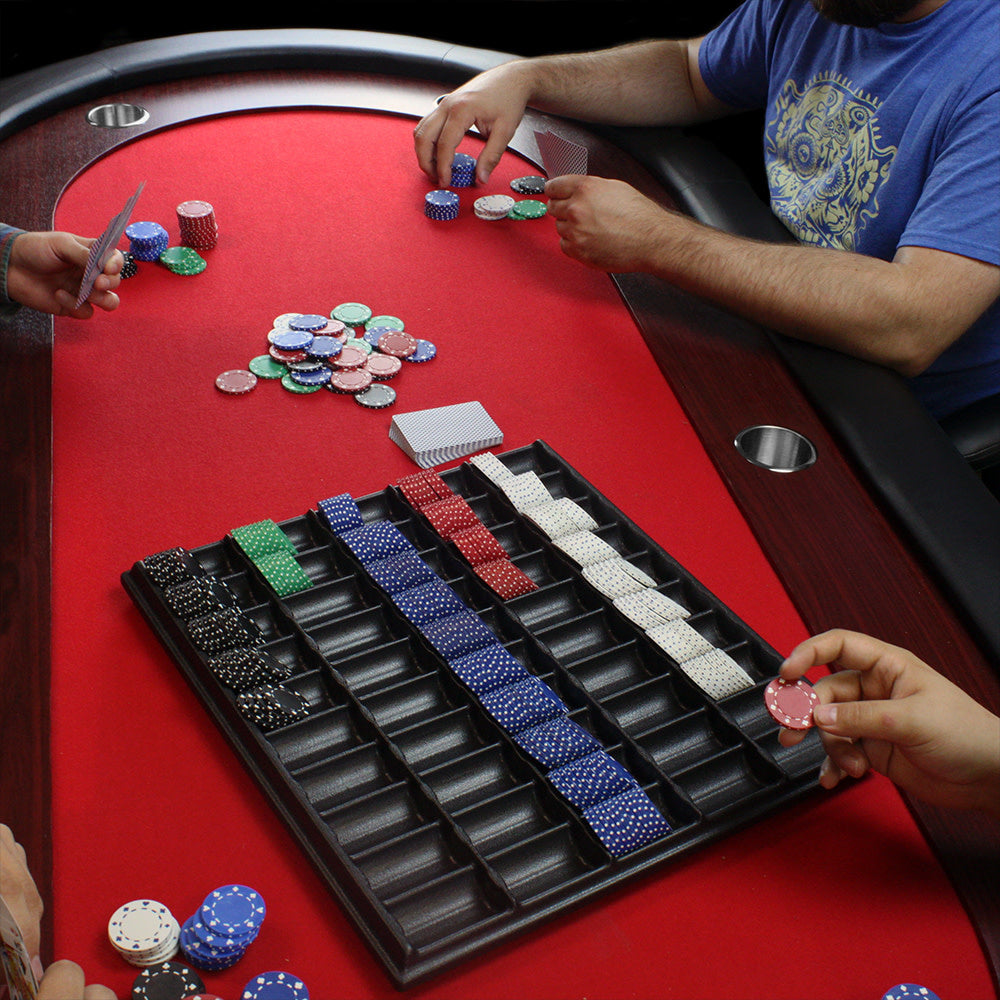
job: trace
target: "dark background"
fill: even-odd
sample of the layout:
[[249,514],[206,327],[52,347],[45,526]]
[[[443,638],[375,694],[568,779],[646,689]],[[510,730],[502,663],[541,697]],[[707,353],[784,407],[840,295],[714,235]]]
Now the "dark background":
[[[215,3],[182,7],[181,0],[134,0],[116,4],[49,4],[41,0],[0,0],[0,101],[5,77],[114,46],[154,38],[217,30],[319,27],[367,30],[414,36],[526,56],[595,49],[651,37],[691,37],[707,32],[738,5],[738,0],[487,0],[403,2],[308,3],[274,4],[252,13],[228,6],[225,15]],[[762,197],[767,192],[761,160],[762,116],[746,115],[694,129],[738,162]]]

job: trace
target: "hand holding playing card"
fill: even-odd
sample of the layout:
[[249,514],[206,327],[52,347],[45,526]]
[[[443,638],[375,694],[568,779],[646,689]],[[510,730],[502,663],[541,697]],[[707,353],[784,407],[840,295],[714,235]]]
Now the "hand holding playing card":
[[47,313],[84,319],[93,315],[94,306],[109,312],[119,305],[118,297],[113,291],[119,283],[123,257],[113,252],[102,271],[95,275],[92,289],[84,301],[77,305],[78,291],[95,241],[62,232],[30,232],[19,235],[14,241],[11,250],[7,279],[9,298],[26,306]]

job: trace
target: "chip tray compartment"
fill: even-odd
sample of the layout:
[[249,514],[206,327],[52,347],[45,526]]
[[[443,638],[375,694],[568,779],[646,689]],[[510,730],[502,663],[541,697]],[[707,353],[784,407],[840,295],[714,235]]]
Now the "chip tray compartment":
[[689,625],[749,674],[751,687],[717,700],[704,692],[657,643],[584,577],[579,566],[530,519],[515,508],[499,486],[468,461],[441,474],[450,489],[464,499],[537,589],[503,602],[394,486],[355,501],[365,523],[389,520],[516,659],[562,699],[568,719],[597,739],[610,760],[627,771],[669,825],[669,831],[624,854],[612,852],[538,764],[490,714],[427,639],[397,607],[314,509],[279,523],[312,586],[281,598],[231,537],[186,550],[199,572],[226,583],[239,612],[259,627],[265,651],[290,675],[283,683],[309,703],[306,716],[267,733],[240,713],[235,692],[221,683],[186,622],[175,613],[142,560],[122,575],[124,587],[397,987],[404,988],[780,808],[813,789],[823,754],[814,732],[795,748],[783,748],[762,693],[782,658],[542,441],[498,456],[511,474],[535,473],[553,498],[570,498],[597,523],[593,533],[654,580],[656,590],[690,610]]

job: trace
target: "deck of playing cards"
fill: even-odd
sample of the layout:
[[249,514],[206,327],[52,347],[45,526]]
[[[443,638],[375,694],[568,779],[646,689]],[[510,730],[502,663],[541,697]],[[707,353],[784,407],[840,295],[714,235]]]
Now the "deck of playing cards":
[[587,174],[588,156],[586,147],[556,134],[550,130],[543,131],[535,130],[535,136],[546,174],[550,178],[567,174]]
[[132,212],[144,185],[143,181],[119,214],[110,221],[104,232],[91,246],[75,305],[77,309],[84,303],[91,292],[96,278],[103,270],[114,251],[127,225]]
[[468,402],[395,415],[392,419],[388,438],[398,445],[420,468],[426,468],[474,453],[502,443],[504,434],[479,402]]

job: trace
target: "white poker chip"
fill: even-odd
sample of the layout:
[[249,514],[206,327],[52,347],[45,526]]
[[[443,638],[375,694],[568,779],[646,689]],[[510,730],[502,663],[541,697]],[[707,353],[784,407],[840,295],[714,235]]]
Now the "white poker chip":
[[500,194],[481,196],[475,201],[473,206],[476,216],[487,221],[498,221],[507,217],[508,213],[515,203],[515,199],[509,196]]
[[173,933],[177,923],[167,906],[152,899],[138,899],[122,905],[111,916],[108,926],[109,939],[118,952],[123,955],[144,958],[161,952]]

